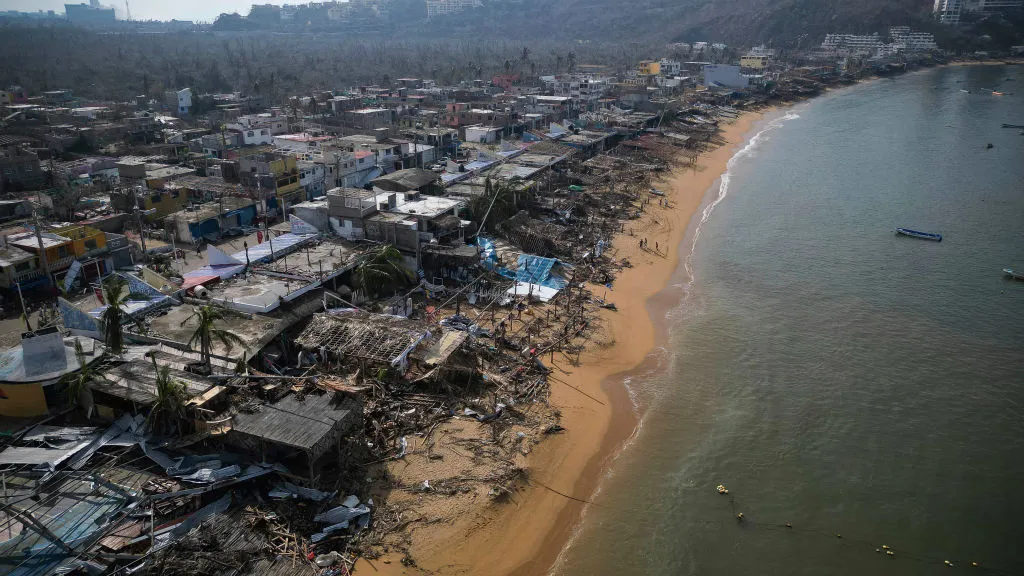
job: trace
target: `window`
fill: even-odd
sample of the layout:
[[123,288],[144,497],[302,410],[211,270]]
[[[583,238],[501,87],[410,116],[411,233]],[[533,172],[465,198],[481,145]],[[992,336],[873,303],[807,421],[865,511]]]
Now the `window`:
[[29,270],[31,266],[29,262],[22,262],[15,265],[14,268],[16,272],[21,272]]
[[87,250],[94,250],[98,248],[97,241],[94,239],[89,239],[85,240],[84,244]]
[[58,249],[58,258],[64,258],[70,255],[71,255],[67,245],[63,245],[65,246],[59,246]]
[[359,198],[353,198],[345,197],[345,208],[359,209],[361,205],[361,202]]
[[156,204],[160,203],[162,199],[162,195],[154,195],[150,197],[151,203]]
[[250,131],[247,132],[247,136],[249,137],[253,137],[254,136],[254,132],[250,130]]
[[178,198],[180,195],[180,191],[178,190],[172,190],[171,193],[171,197],[174,198]]

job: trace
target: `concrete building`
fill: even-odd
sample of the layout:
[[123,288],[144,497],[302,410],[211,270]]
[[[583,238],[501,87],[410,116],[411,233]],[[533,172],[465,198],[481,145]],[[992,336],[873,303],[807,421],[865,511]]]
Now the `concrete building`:
[[457,13],[467,9],[483,6],[480,0],[426,0],[427,16],[429,18]]
[[23,290],[35,285],[42,275],[36,255],[28,251],[7,244],[5,236],[0,241],[0,287],[7,290],[16,289],[18,283]]
[[467,142],[489,143],[488,144],[497,142],[502,132],[502,128],[491,126],[467,126],[465,129],[465,138]]
[[607,78],[586,74],[566,74],[546,77],[542,78],[548,91],[555,96],[572,98],[583,103],[595,103],[607,93],[612,85]]
[[653,75],[657,75],[661,73],[661,66],[659,61],[641,61],[638,66],[637,70],[639,74],[648,76]]
[[872,56],[876,54],[882,46],[882,42],[877,33],[869,36],[864,35],[842,34],[827,34],[821,46],[824,50],[838,54],[858,56]]
[[[378,213],[378,193],[360,188],[335,188],[327,192],[328,212],[331,229],[334,233],[349,240],[358,240],[366,238],[366,219]],[[386,207],[397,204],[397,194],[383,195]]]
[[71,24],[79,26],[102,26],[111,25],[116,22],[115,10],[112,8],[103,8],[96,5],[92,5],[84,4],[65,4],[65,12],[67,19]]
[[740,57],[740,68],[758,71],[761,71],[767,68],[770,62],[770,57],[764,56],[748,55],[750,54]]
[[663,57],[659,62],[661,74],[667,76],[672,76],[680,74],[682,70],[681,62]]
[[36,189],[44,185],[47,178],[46,173],[42,170],[38,156],[34,153],[17,147],[9,147],[0,152],[0,192],[7,192]]
[[962,0],[935,0],[933,8],[933,12],[936,17],[941,23],[954,25],[959,24],[963,4]]
[[250,226],[256,217],[258,211],[255,204],[251,199],[236,197],[224,197],[218,202],[213,202],[188,208],[170,215],[165,220],[165,230],[171,233],[177,242],[192,244],[217,240],[225,231]]
[[363,129],[373,129],[391,126],[394,122],[394,117],[395,111],[385,108],[364,108],[356,110],[345,111],[340,114],[342,121],[353,127]]
[[890,27],[890,36],[893,44],[897,50],[912,53],[933,51],[939,49],[932,34],[924,32],[914,32],[908,26]]
[[192,93],[190,88],[184,88],[176,92],[177,112],[180,115],[187,115],[192,106]]
[[258,195],[258,199],[265,202],[266,213],[271,216],[283,215],[285,210],[291,205],[306,200],[304,191],[299,181],[299,172],[295,156],[271,152],[264,152],[239,158],[239,174],[242,185]]

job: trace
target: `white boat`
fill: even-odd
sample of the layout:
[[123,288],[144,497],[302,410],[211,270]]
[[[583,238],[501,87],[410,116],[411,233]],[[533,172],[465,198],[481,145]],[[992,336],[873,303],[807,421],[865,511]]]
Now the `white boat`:
[[1005,268],[1003,271],[1009,276],[1014,279],[1019,280],[1024,280],[1024,272],[1017,272],[1010,268]]

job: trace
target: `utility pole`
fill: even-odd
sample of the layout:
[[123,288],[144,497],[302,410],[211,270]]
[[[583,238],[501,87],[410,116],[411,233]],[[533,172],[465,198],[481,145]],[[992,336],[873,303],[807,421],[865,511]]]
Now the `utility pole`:
[[144,260],[147,254],[147,249],[145,241],[142,220],[142,214],[137,204],[138,200],[137,196],[134,196],[136,201],[133,210],[139,230],[140,240]]
[[40,262],[42,265],[44,273],[52,287],[56,287],[55,279],[53,277],[50,269],[45,247],[43,242],[41,230],[41,224],[38,211],[34,211],[33,213],[35,233],[37,240],[40,256]]

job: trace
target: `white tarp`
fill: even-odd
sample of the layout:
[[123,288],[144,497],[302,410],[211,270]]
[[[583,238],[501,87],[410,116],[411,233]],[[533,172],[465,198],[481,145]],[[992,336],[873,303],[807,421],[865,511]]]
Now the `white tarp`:
[[515,297],[524,296],[529,296],[531,300],[539,301],[544,303],[549,302],[560,290],[535,284],[524,282],[518,282],[505,293],[511,296]]

